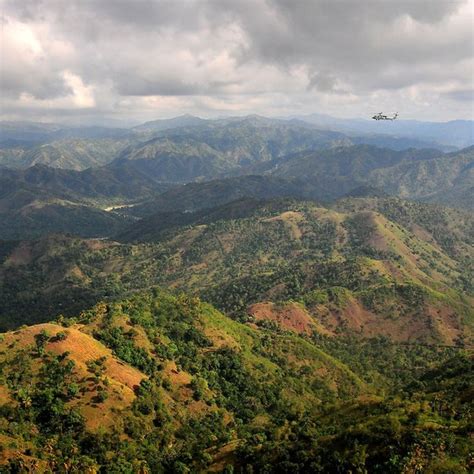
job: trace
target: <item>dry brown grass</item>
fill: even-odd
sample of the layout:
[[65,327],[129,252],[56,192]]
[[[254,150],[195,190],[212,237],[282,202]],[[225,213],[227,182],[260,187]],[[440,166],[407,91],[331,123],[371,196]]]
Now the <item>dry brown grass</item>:
[[[87,428],[92,431],[107,430],[120,420],[116,413],[130,406],[135,398],[134,390],[146,376],[137,369],[116,358],[108,348],[88,334],[80,330],[81,326],[66,328],[55,324],[45,323],[6,333],[0,347],[4,351],[13,344],[12,351],[33,348],[35,344],[35,336],[44,330],[51,338],[62,332],[66,333],[66,338],[62,340],[50,340],[45,347],[46,352],[58,355],[68,353],[68,358],[74,361],[75,365],[73,376],[81,388],[81,394],[69,402],[70,406],[77,408],[85,418]],[[87,362],[94,360],[105,357],[104,371],[98,384],[93,374],[88,370]],[[99,404],[96,399],[99,385],[103,386],[106,379],[108,384],[105,388],[108,398]],[[0,385],[0,400],[8,401],[9,396],[8,389]],[[37,374],[42,361],[39,357],[34,360],[33,373]]]
[[248,310],[249,314],[253,316],[258,321],[264,321],[262,320],[272,321],[278,324],[281,328],[301,334],[311,334],[315,328],[315,324],[314,321],[307,311],[299,305],[295,303],[288,303],[282,306],[275,305],[274,303],[268,302],[253,304]]

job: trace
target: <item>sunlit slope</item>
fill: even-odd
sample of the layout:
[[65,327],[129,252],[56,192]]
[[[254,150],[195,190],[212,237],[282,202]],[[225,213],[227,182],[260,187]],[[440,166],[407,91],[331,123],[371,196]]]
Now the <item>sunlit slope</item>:
[[[112,465],[112,459],[102,458],[85,446],[95,440],[114,450],[134,446],[136,459],[145,459],[157,447],[145,444],[138,448],[142,436],[151,437],[163,447],[148,463],[171,467],[187,450],[217,449],[231,442],[238,443],[242,426],[271,426],[273,418],[290,410],[312,410],[326,400],[345,400],[373,390],[344,364],[309,342],[289,334],[270,333],[229,319],[208,305],[184,296],[174,297],[161,291],[142,295],[112,305],[100,304],[72,319],[36,325],[1,335],[0,350],[1,381],[0,398],[4,419],[0,430],[1,462],[17,461],[46,470],[63,457],[83,469],[87,464],[85,453]],[[198,423],[202,424],[202,438],[190,430]],[[197,467],[212,458],[193,458]],[[63,439],[55,436],[63,432]]]
[[13,326],[54,316],[61,312],[70,315],[102,298],[113,298],[157,283],[194,292],[236,317],[244,317],[255,303],[295,301],[304,306],[319,327],[331,332],[351,330],[364,335],[384,334],[397,340],[419,340],[453,344],[470,340],[472,327],[472,288],[469,273],[473,255],[471,235],[472,218],[467,214],[394,200],[378,199],[350,199],[331,209],[309,203],[286,201],[240,201],[200,213],[178,213],[147,219],[133,224],[128,235],[140,236],[145,242],[124,243],[55,237],[32,242],[6,244],[0,273],[2,288],[1,313],[4,326]]

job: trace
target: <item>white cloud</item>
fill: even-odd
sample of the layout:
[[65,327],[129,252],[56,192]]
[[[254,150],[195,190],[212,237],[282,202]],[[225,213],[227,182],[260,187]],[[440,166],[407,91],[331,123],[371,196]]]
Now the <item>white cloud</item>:
[[123,116],[145,119],[188,112],[206,115],[237,113],[285,114],[315,112],[325,112],[343,116],[365,115],[375,110],[396,109],[405,117],[439,120],[473,116],[471,96],[468,92],[474,88],[474,46],[473,41],[474,1],[414,0],[399,2],[384,0],[341,1],[245,0],[162,1],[146,0],[67,0],[0,0],[2,9],[1,56],[1,111],[4,117],[34,118],[40,115],[89,114]]

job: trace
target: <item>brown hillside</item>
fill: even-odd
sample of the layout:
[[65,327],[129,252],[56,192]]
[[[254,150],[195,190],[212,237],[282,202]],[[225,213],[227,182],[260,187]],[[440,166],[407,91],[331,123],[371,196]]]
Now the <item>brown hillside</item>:
[[[111,427],[118,420],[114,413],[130,406],[135,398],[134,390],[146,376],[138,370],[117,359],[108,348],[90,336],[82,332],[79,327],[64,328],[58,325],[46,323],[21,329],[17,331],[4,334],[4,338],[0,345],[1,361],[10,358],[20,351],[34,351],[35,343],[35,338],[41,331],[45,331],[50,338],[45,347],[46,352],[58,355],[68,353],[68,358],[75,362],[74,379],[80,387],[81,395],[69,402],[72,406],[76,407],[85,418],[87,427],[92,431]],[[107,399],[99,404],[96,400],[99,385],[92,374],[88,369],[87,363],[104,357],[104,370],[101,376],[101,380],[106,382]],[[33,374],[38,372],[42,359],[36,358],[33,368]],[[65,340],[55,340],[59,332],[65,334]],[[3,386],[1,392],[4,396],[8,387]]]

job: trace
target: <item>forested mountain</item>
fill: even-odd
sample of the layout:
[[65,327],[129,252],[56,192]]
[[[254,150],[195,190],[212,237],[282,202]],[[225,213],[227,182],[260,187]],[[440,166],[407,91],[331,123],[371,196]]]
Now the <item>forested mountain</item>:
[[7,179],[16,183],[34,186],[46,191],[64,195],[76,199],[90,200],[111,199],[128,200],[141,198],[162,192],[171,186],[168,184],[159,182],[129,166],[89,168],[83,171],[67,170],[40,165],[22,170],[0,169],[0,178]]
[[417,139],[392,136],[359,136],[315,128],[308,123],[254,116],[211,120],[187,116],[147,123],[130,130],[76,130],[55,125],[7,125],[0,158],[0,208],[0,331],[0,389],[0,472],[192,472],[255,473],[286,472],[463,473],[472,470],[474,287],[473,147],[447,153],[435,148],[418,148]]
[[122,202],[152,196],[170,187],[165,183],[159,183],[133,170],[129,170],[125,167],[112,171],[101,168],[93,168],[80,172],[37,165],[24,170],[14,170],[6,169],[0,170],[0,239],[28,239],[59,232],[71,233],[85,237],[107,237],[119,231],[130,218],[103,210],[115,202]]
[[436,473],[469,468],[469,431],[473,365],[472,357],[459,350],[427,347],[396,346],[381,338],[366,343],[316,336],[301,336],[269,326],[238,323],[196,299],[153,291],[111,304],[101,303],[73,318],[29,327],[3,334],[0,344],[2,422],[0,432],[3,447],[0,459],[5,470],[55,471],[62,465],[78,472],[102,469],[106,472],[263,472],[274,471],[319,472],[365,470],[372,472],[403,472],[416,466]]
[[[194,293],[211,302],[227,313],[239,318],[249,315],[279,321],[283,316],[271,302],[288,304],[289,315],[308,327],[332,334],[352,332],[367,336],[381,334],[400,340],[442,341],[449,344],[471,341],[473,328],[471,264],[473,256],[472,237],[473,223],[471,215],[402,201],[372,199],[346,199],[335,209],[322,208],[310,203],[286,201],[239,201],[196,213],[161,213],[136,223],[118,237],[123,243],[104,241],[84,241],[73,238],[51,237],[35,242],[8,243],[0,271],[1,291],[0,312],[4,326],[49,319],[61,312],[69,315],[107,296],[112,298],[155,284],[164,285]],[[31,298],[35,301],[35,308],[31,310]]]
[[114,160],[123,149],[130,143],[130,139],[126,138],[111,138],[83,139],[71,138],[52,142],[32,147],[9,147],[0,148],[0,167],[17,168],[26,168],[40,164],[50,166],[55,168],[70,169],[80,171],[92,167],[96,167],[104,165]]
[[339,147],[309,154],[303,153],[248,167],[251,172],[265,173],[191,183],[173,188],[128,210],[133,214],[141,217],[159,211],[192,211],[228,202],[243,197],[265,198],[288,197],[319,200],[327,202],[354,193],[369,193],[375,189],[378,196],[390,195],[441,203],[457,208],[472,209],[474,204],[472,197],[474,178],[472,174],[474,159],[473,149],[469,148],[452,154],[441,154],[435,150],[408,150],[401,152],[364,145],[348,147]]
[[6,178],[0,178],[0,239],[30,239],[58,232],[69,233],[85,237],[98,237],[109,236],[123,229],[131,219],[123,216],[104,211],[94,206],[88,205],[71,199],[65,191],[57,193],[47,190],[42,187]]
[[306,180],[314,186],[317,198],[322,199],[338,198],[361,185],[368,184],[383,190],[391,195],[446,204],[456,207],[462,207],[473,210],[474,202],[472,195],[474,180],[473,170],[474,164],[474,148],[472,147],[448,154],[441,154],[435,150],[407,150],[399,152],[365,145],[358,145],[351,147],[341,147],[309,153],[303,153],[274,163],[268,172],[274,176]]

